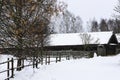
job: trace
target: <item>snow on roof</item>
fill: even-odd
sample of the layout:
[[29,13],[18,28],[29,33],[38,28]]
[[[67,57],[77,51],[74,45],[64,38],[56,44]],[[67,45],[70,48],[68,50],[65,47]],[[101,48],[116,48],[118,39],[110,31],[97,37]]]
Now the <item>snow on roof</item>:
[[119,33],[115,35],[117,36],[116,37],[118,41],[119,44],[120,42],[120,33]]
[[[110,41],[109,40],[111,37],[113,33],[114,32],[110,31],[108,32],[94,32],[80,33],[74,33],[60,34],[51,34],[50,37],[50,41],[49,45],[51,46],[55,46],[70,45],[82,45],[86,43],[82,41],[84,41],[88,38],[86,36],[86,38],[82,36],[85,35],[89,36],[88,42],[90,42],[86,44],[106,44]],[[86,39],[83,39],[84,38]]]

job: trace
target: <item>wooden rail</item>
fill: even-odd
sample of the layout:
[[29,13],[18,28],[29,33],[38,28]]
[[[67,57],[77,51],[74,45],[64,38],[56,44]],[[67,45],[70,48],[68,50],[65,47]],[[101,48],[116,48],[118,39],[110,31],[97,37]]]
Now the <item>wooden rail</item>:
[[[2,71],[0,71],[0,75],[1,74],[6,72],[7,74],[7,78],[4,80],[9,80],[10,78],[14,78],[15,73],[14,75],[15,69],[17,70],[19,68],[23,69],[25,67],[33,66],[33,68],[38,68],[38,64],[44,65],[42,64],[48,65],[52,62],[58,63],[56,62],[60,62],[63,60],[60,58],[64,58],[63,57],[67,59],[65,60],[70,60],[72,54],[73,59],[80,58],[82,57],[80,56],[84,56],[80,53],[84,53],[82,52],[75,51],[74,53],[73,53],[69,51],[70,52],[66,52],[65,55],[63,52],[55,52],[51,51],[53,52],[49,52],[49,54],[47,53],[42,57],[38,58],[34,57],[30,59],[26,59],[26,60],[31,60],[31,64],[29,64],[25,65],[24,63],[23,64],[19,66],[15,66],[14,64],[17,60],[18,62],[18,59],[8,58],[7,61],[0,63],[0,65],[7,64],[7,69]],[[55,60],[51,60],[51,58],[55,58]],[[86,54],[84,54],[85,57],[87,53],[87,55],[89,55],[87,52]],[[24,62],[25,58],[24,60],[23,58],[19,60],[22,60],[23,59],[23,62]],[[66,54],[67,53],[67,56]]]
[[[26,67],[33,66],[33,68],[38,68],[38,64],[42,64],[41,65],[45,64],[46,65],[51,63],[52,62],[57,62],[61,60],[59,59],[57,59],[53,61],[53,59],[51,62],[50,58],[51,60],[50,56],[46,56],[44,59],[46,60],[43,60],[43,58],[39,59],[37,58],[33,58],[32,62],[33,61],[31,64],[24,65],[26,64],[20,66],[16,66],[15,67],[14,62],[18,60],[19,59],[15,59],[11,58],[12,59],[8,58],[7,61],[0,63],[0,65],[7,64],[7,69],[2,71],[0,71],[0,74],[6,73],[7,74],[7,78],[4,79],[6,80],[10,80],[10,78],[14,78],[14,73],[16,68],[17,71],[18,68],[22,68]],[[58,58],[58,57],[57,56],[57,58]]]

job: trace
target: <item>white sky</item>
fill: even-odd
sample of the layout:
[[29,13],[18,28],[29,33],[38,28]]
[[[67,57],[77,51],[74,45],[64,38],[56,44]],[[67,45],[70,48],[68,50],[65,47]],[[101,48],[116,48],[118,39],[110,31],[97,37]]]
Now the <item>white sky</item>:
[[91,19],[96,18],[94,19],[100,20],[102,18],[112,18],[112,15],[116,12],[113,10],[114,8],[117,4],[117,1],[119,0],[61,0],[67,3],[68,5],[68,10],[76,15],[79,15],[82,19],[84,23],[85,23]]

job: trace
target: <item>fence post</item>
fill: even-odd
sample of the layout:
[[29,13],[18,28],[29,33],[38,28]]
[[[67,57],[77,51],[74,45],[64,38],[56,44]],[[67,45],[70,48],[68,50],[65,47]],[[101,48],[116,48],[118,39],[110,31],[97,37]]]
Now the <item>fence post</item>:
[[11,78],[15,77],[14,76],[14,61],[12,57],[11,62]]
[[35,57],[33,57],[33,69],[35,66],[34,67],[35,64]]
[[61,53],[59,53],[59,62],[61,62]]
[[9,65],[10,67],[9,63],[9,59],[8,57],[7,69],[7,80],[9,80],[9,74],[10,76],[9,71],[10,68]]
[[24,58],[22,58],[22,68],[24,68]]
[[68,60],[68,55],[66,55],[66,60]]
[[48,60],[48,64],[50,64],[50,55],[49,53]]
[[45,63],[47,66],[47,55],[45,59]]
[[57,62],[58,57],[56,55],[56,64]]
[[68,60],[70,60],[70,52],[68,55]]
[[47,54],[46,52],[45,63],[47,66]]
[[37,56],[35,62],[37,63],[35,64],[37,69],[38,67],[38,61]]
[[45,58],[41,57],[41,65],[43,65],[43,59]]

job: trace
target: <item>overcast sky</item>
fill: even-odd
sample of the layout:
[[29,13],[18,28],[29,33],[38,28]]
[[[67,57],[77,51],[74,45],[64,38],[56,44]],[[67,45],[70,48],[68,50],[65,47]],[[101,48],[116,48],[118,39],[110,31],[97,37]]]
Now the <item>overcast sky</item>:
[[117,1],[119,0],[62,0],[68,4],[68,10],[76,15],[79,15],[82,19],[84,23],[85,23],[91,19],[96,18],[94,19],[100,20],[102,18],[112,18],[112,15],[116,12],[113,10],[114,8],[117,4]]

